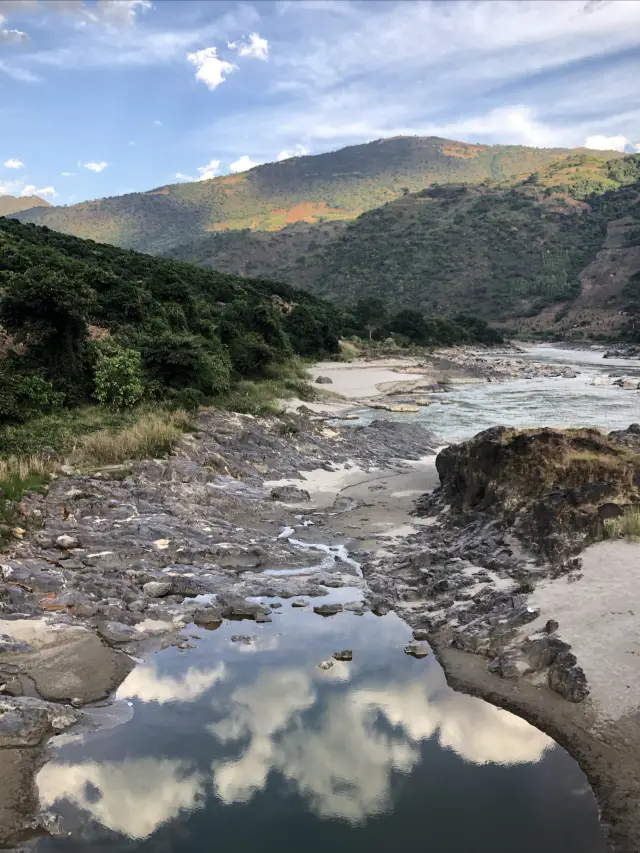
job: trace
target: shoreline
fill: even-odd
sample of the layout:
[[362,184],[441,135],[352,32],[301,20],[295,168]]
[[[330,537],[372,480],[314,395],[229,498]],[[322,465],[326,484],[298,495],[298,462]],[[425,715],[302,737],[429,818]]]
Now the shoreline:
[[[47,738],[82,719],[82,707],[113,691],[133,666],[132,657],[147,656],[169,645],[188,648],[182,631],[194,622],[221,619],[230,611],[268,618],[269,606],[248,604],[250,599],[320,595],[328,586],[361,584],[371,608],[388,607],[415,628],[411,611],[369,586],[367,565],[374,561],[392,568],[412,538],[428,537],[432,520],[411,515],[416,498],[440,484],[434,462],[441,443],[420,425],[385,422],[357,428],[325,425],[324,421],[350,409],[362,399],[353,395],[344,403],[319,403],[311,416],[293,416],[297,429],[284,434],[280,418],[257,419],[210,410],[200,413],[197,433],[186,437],[172,457],[104,469],[89,475],[68,475],[55,481],[44,502],[36,500],[25,510],[45,511],[41,531],[3,556],[3,578],[37,590],[27,621],[61,637],[65,631],[92,638],[95,654],[105,656],[115,676],[94,686],[85,678],[85,695],[64,684],[41,706],[37,741],[13,750],[17,759],[28,749],[33,771],[44,759]],[[523,681],[509,682],[486,670],[486,658],[450,647],[446,638],[430,630],[429,641],[450,685],[527,719],[566,748],[587,774],[618,852],[636,853],[640,846],[640,819],[628,805],[640,790],[633,750],[637,721],[628,729],[603,726],[585,706],[571,703],[548,689]],[[439,380],[444,376],[403,361],[399,364],[333,365],[334,370],[367,372],[366,376],[350,377],[352,394],[374,390],[382,396],[401,389],[394,383]],[[83,658],[66,669],[103,671],[78,643],[69,644]],[[304,547],[340,545],[330,569],[317,549],[304,550],[294,544],[300,538]],[[3,620],[3,629],[14,643],[25,642],[15,616]],[[111,579],[100,591],[104,601],[89,593],[97,573],[106,571]],[[11,647],[1,657],[26,663],[36,644],[31,642],[31,652]],[[48,659],[50,684],[61,668],[59,643]],[[339,552],[364,562],[363,581]],[[409,367],[415,369],[394,380],[379,372]],[[56,544],[56,536],[69,536],[76,541],[65,549]],[[23,793],[24,805],[31,796],[28,819],[33,822],[33,790]],[[456,365],[454,373],[463,378],[469,374]],[[286,566],[303,567],[286,576]],[[274,565],[278,576],[263,573]],[[388,593],[396,580],[388,575]],[[24,763],[16,764],[24,781]],[[310,370],[322,375],[324,364]]]

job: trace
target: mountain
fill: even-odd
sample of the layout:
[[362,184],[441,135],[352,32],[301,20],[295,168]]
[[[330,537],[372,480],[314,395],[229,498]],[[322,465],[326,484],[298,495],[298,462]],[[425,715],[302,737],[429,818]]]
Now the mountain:
[[606,161],[576,153],[522,180],[490,186],[438,185],[402,197],[342,225],[329,234],[325,226],[308,226],[305,232],[241,232],[209,235],[171,251],[170,256],[229,270],[248,269],[259,262],[262,275],[282,279],[344,304],[373,296],[383,296],[390,304],[450,315],[463,310],[518,331],[534,334],[552,331],[565,336],[578,333],[614,334],[629,324],[624,288],[640,268],[639,154]]
[[50,203],[43,199],[37,196],[16,197],[9,195],[0,195],[0,216],[5,216],[29,210],[33,208],[46,208],[51,207]]
[[[204,234],[228,229],[279,230],[292,223],[352,219],[366,211],[435,183],[475,183],[521,179],[556,162],[576,155],[576,150],[477,145],[432,137],[398,137],[345,148],[335,152],[299,157],[255,167],[249,171],[198,182],[168,185],[143,193],[133,193],[69,206],[31,210],[17,215],[19,219],[81,237],[159,254]],[[601,160],[615,156],[615,152],[601,152]]]

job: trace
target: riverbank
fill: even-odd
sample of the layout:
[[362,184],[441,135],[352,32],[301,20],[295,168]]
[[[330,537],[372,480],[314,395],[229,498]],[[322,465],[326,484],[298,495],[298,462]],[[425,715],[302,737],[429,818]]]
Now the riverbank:
[[[435,532],[433,519],[411,514],[416,499],[439,484],[434,458],[443,441],[419,423],[379,421],[363,426],[325,420],[333,413],[332,404],[320,415],[292,414],[261,419],[211,410],[200,412],[193,432],[185,436],[169,459],[138,461],[55,478],[45,495],[28,495],[20,508],[29,531],[2,559],[5,702],[5,722],[9,727],[7,773],[4,804],[0,803],[0,832],[3,843],[50,828],[50,815],[38,815],[35,788],[24,781],[45,758],[43,746],[50,734],[74,724],[92,728],[91,709],[125,677],[135,662],[163,648],[175,647],[189,657],[193,624],[212,627],[238,617],[266,623],[274,616],[273,599],[312,601],[342,586],[361,591],[360,611],[384,613],[392,608],[431,641],[453,684],[503,706],[529,691],[528,683],[512,683],[486,671],[486,659],[453,649],[427,623],[419,625],[414,616],[426,610],[424,593],[409,579],[404,561],[409,553],[431,554]],[[532,685],[531,707],[513,708],[565,743],[589,773],[621,851],[637,850],[628,798],[637,784],[632,763],[636,758],[631,736],[587,714],[588,704],[574,705],[545,687]],[[412,365],[334,365],[334,377],[348,384],[353,394],[389,394],[387,383],[415,382]],[[506,601],[521,582],[499,566],[480,584],[504,591]],[[453,552],[442,560],[443,581],[461,575]],[[350,409],[362,398],[355,396],[342,405]],[[418,373],[423,382],[443,374]],[[612,760],[619,762],[619,778],[613,778]],[[470,592],[468,583],[449,597]],[[619,736],[614,752],[604,746]],[[25,621],[33,633],[21,633]],[[47,638],[36,642],[33,631]],[[71,650],[80,658],[64,657]]]

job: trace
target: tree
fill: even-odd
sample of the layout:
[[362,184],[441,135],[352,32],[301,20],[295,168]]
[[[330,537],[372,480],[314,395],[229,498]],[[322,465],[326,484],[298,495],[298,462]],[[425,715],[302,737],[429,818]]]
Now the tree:
[[354,316],[359,327],[368,334],[369,340],[371,340],[374,332],[382,327],[386,319],[387,313],[386,303],[384,299],[380,297],[370,297],[361,299],[356,304],[354,310]]

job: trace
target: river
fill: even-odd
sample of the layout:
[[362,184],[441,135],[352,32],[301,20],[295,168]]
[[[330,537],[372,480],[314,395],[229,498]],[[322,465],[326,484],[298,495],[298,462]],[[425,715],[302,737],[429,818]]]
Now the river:
[[[192,626],[189,650],[166,649],[140,664],[119,687],[114,717],[120,725],[58,741],[53,755],[37,779],[42,805],[62,816],[65,834],[41,839],[36,853],[88,853],[92,851],[174,853],[209,853],[212,849],[288,853],[300,850],[380,853],[400,844],[446,853],[605,853],[608,849],[591,789],[576,762],[551,739],[516,716],[450,689],[433,655],[417,660],[403,653],[412,632],[393,612],[384,616],[346,611],[325,619],[290,602],[270,600],[278,605],[272,623],[226,622],[214,632]],[[533,380],[460,387],[446,397],[452,405],[433,405],[415,415],[451,442],[495,424],[626,426],[640,417],[637,392],[591,385],[595,375],[612,372],[640,376],[640,362],[602,363],[601,353],[537,347],[523,357],[572,363],[579,372],[577,379]],[[323,670],[317,665],[340,649],[351,649],[354,659]],[[347,602],[360,598],[359,589],[334,589],[325,600]],[[377,412],[362,412],[363,420],[380,416]]]

